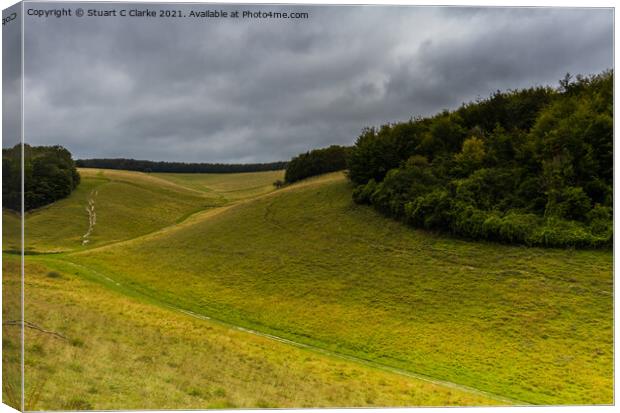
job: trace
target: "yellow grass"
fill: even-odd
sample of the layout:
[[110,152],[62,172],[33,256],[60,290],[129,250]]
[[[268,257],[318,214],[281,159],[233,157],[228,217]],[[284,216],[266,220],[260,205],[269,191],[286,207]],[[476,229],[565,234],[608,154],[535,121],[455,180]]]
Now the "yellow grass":
[[[612,255],[607,251],[577,251],[529,248],[464,241],[412,229],[351,202],[351,188],[342,173],[327,174],[276,190],[272,184],[283,172],[248,174],[146,174],[124,171],[82,170],[82,183],[69,198],[28,214],[25,227],[28,252],[61,252],[57,254],[26,255],[27,321],[66,336],[66,340],[29,327],[26,357],[27,408],[64,409],[351,406],[482,405],[509,399],[542,404],[609,403],[613,400]],[[3,210],[5,252],[18,245],[19,218]],[[15,326],[5,326],[5,376],[15,365],[17,350]],[[17,256],[4,254],[4,292],[18,288]],[[282,337],[319,349],[315,352],[226,327],[239,326]],[[388,366],[444,381],[438,385],[385,370]],[[89,225],[89,204],[98,215],[87,244],[82,242]],[[208,317],[212,320],[196,319],[169,307]],[[459,384],[497,395],[466,390]],[[4,388],[4,399],[10,399],[11,388]]]
[[[119,294],[70,272],[54,272],[42,265],[31,263],[27,268],[26,320],[44,329],[47,333],[31,328],[26,330],[26,388],[28,408],[40,410],[77,409],[166,409],[256,407],[382,406],[449,405],[477,405],[498,403],[490,398],[366,367],[235,330],[204,320],[200,320]],[[6,282],[16,282],[17,259],[7,256],[3,259]],[[61,334],[63,338],[49,332]]]

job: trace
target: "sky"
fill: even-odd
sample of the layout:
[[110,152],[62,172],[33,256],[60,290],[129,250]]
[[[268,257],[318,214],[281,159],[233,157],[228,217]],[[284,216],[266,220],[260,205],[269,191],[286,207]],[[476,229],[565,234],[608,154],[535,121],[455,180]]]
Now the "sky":
[[[110,4],[27,4],[26,8],[48,10],[61,7],[106,10],[121,9],[201,11],[208,10],[259,10],[308,12],[308,19],[75,17],[25,17],[24,68],[25,142],[36,145],[62,144],[77,158],[118,157],[170,161],[244,163],[286,160],[301,152],[333,144],[352,145],[363,128],[458,108],[462,103],[489,96],[491,92],[540,85],[556,86],[566,73],[594,74],[613,67],[613,14],[611,9],[400,7],[379,6],[261,6]],[[11,125],[4,125],[4,136],[11,135]]]

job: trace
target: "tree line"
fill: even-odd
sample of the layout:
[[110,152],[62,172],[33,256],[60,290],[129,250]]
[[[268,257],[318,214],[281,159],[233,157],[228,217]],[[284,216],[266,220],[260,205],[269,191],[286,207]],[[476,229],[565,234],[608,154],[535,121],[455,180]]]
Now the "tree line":
[[455,111],[444,111],[434,116],[365,129],[358,138],[348,158],[349,177],[355,186],[353,197],[357,203],[371,205],[383,213],[419,228],[443,231],[466,238],[555,247],[596,247],[612,245],[613,232],[613,71],[607,71],[593,76],[564,77],[558,88],[541,87],[494,93],[487,99],[465,104]]
[[317,149],[304,153],[300,154],[289,161],[286,170],[284,179],[286,183],[291,183],[313,176],[336,171],[347,169],[347,156],[351,148],[335,145],[325,148]]
[[124,170],[144,172],[191,173],[230,173],[255,172],[281,170],[286,168],[287,162],[258,163],[244,164],[201,163],[168,162],[115,158],[102,158],[100,159],[80,159],[75,162],[77,166],[83,168],[94,168]]
[[[32,146],[23,144],[24,154],[24,207],[26,211],[41,207],[68,196],[80,183],[80,176],[76,168],[70,152],[61,146]],[[2,182],[3,200],[3,207],[16,211],[21,211],[21,189],[22,181],[21,158],[21,145],[17,144],[13,148],[3,149],[2,166],[3,178]]]

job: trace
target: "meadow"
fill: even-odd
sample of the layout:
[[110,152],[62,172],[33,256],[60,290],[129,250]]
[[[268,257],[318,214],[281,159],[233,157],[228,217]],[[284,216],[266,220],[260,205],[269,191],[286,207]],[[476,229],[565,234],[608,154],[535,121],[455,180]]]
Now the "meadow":
[[[69,197],[28,213],[25,231],[26,251],[33,253],[46,253],[76,250],[121,241],[143,235],[184,220],[194,213],[242,199],[269,190],[273,181],[283,176],[283,171],[253,173],[250,180],[246,174],[152,174],[112,170],[90,169],[79,169],[83,181]],[[4,250],[19,249],[14,240],[5,234],[17,231],[19,216],[11,211],[3,210],[3,222],[5,229],[3,236]],[[104,222],[92,234],[87,244],[83,244],[83,235],[88,231],[89,219],[75,219],[86,215],[85,209],[92,198],[98,222]],[[222,179],[231,185],[222,184]]]
[[[531,248],[462,240],[409,228],[351,200],[352,187],[342,173],[327,174],[275,190],[271,183],[282,176],[281,171],[250,174],[146,174],[120,171],[82,170],[83,182],[70,197],[29,214],[26,223],[26,248],[39,254],[26,256],[26,319],[67,337],[61,340],[35,330],[27,332],[26,384],[39,408],[154,408],[465,405],[502,404],[613,404],[613,284],[611,251]],[[88,228],[87,203],[96,190],[97,222],[87,244],[81,238]],[[4,253],[5,275],[16,262],[12,255]],[[137,378],[128,371],[147,371]]]
[[[26,319],[35,326],[43,327],[48,333],[32,328],[26,328],[26,410],[153,409],[263,407],[299,407],[352,405],[359,406],[497,404],[491,398],[378,370],[239,331],[129,296],[93,281],[74,271],[54,271],[38,263],[27,263]],[[9,274],[16,274],[17,259],[5,255],[3,269]]]

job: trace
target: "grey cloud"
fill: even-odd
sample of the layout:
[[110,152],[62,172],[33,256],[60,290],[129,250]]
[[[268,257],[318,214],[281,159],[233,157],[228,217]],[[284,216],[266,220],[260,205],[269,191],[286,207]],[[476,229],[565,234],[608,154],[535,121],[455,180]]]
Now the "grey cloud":
[[[63,144],[78,157],[131,157],[143,159],[218,162],[263,162],[287,159],[302,151],[332,144],[352,144],[363,127],[431,114],[489,94],[495,90],[548,84],[553,85],[566,73],[595,73],[613,66],[613,13],[606,9],[552,9],[302,6],[266,6],[262,9],[308,11],[311,16],[309,20],[256,21],[83,18],[47,19],[27,18],[26,43],[26,140],[33,144]],[[186,9],[237,9],[233,6],[174,6]],[[58,7],[46,3],[39,8]],[[121,7],[107,4],[98,8]]]
[[20,116],[21,106],[21,20],[17,18],[18,6],[14,6],[6,9],[2,12],[3,19],[15,17],[3,26],[2,50],[3,62],[2,74],[3,86],[3,102],[2,125],[3,147],[11,147],[18,143],[20,139],[21,120]]

